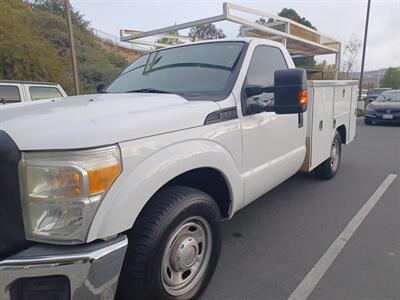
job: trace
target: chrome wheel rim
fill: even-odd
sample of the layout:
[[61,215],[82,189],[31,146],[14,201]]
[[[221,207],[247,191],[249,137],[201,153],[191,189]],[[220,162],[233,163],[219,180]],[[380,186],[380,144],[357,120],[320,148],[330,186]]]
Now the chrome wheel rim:
[[340,152],[339,148],[340,146],[337,139],[335,139],[332,145],[331,154],[331,167],[333,171],[337,171],[335,170],[337,169],[340,157]]
[[169,237],[163,256],[161,267],[161,278],[165,291],[172,296],[180,296],[190,291],[200,280],[204,275],[207,267],[210,260],[212,248],[212,234],[210,226],[206,220],[199,216],[195,216],[187,219],[179,225],[175,231]]

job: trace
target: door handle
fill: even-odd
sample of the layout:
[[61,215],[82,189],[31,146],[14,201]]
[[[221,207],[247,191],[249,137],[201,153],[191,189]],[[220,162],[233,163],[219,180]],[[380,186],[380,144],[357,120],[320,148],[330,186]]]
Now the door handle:
[[319,130],[322,130],[323,128],[323,121],[322,119],[319,123]]

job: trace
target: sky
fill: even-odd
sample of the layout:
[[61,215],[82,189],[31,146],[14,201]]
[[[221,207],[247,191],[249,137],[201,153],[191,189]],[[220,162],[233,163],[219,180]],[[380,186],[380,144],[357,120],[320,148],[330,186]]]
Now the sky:
[[[81,12],[91,23],[91,27],[119,37],[119,29],[126,28],[141,30],[149,30],[221,14],[223,0],[177,0],[171,1],[163,0],[70,0],[73,7]],[[292,0],[282,1],[278,0],[262,1],[253,0],[251,1],[229,1],[237,4],[275,14],[285,7],[295,9],[299,15],[309,20],[318,30],[338,39],[344,44],[350,39],[353,34],[361,41],[363,40],[367,4],[367,0]],[[372,0],[367,45],[365,69],[372,70],[390,67],[400,67],[400,0]],[[238,32],[238,26],[228,22],[216,23],[216,26],[222,28],[228,37],[236,37]],[[328,57],[316,57],[317,60],[327,59],[328,63],[333,63],[334,59],[332,55]],[[361,50],[360,52],[356,69],[360,69],[361,63]]]

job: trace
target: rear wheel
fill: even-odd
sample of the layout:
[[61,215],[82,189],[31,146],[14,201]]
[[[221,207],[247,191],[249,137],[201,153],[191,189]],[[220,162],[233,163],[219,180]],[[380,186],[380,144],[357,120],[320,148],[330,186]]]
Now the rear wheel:
[[218,260],[221,244],[221,235],[220,228],[221,216],[218,206],[212,198],[203,192],[192,188],[184,187],[168,187],[157,193],[141,213],[133,228],[128,234],[128,248],[119,282],[117,299],[130,300],[157,300],[161,299],[172,300],[183,300],[194,299],[204,290],[214,271]]
[[331,150],[331,154],[329,158],[322,163],[315,169],[315,173],[319,178],[324,179],[329,179],[333,178],[336,174],[340,165],[341,157],[341,137],[338,131],[336,133],[332,143]]

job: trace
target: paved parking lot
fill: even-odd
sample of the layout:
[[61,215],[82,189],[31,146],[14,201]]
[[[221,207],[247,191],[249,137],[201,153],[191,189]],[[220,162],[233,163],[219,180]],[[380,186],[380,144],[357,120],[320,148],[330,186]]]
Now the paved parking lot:
[[[223,225],[224,237],[221,258],[215,274],[201,300],[214,300],[228,299],[232,300],[287,299],[301,282],[306,283],[305,277],[319,261],[338,237],[353,219],[390,174],[400,174],[400,126],[366,126],[359,119],[356,142],[344,148],[340,171],[334,179],[329,181],[320,181],[311,174],[299,173],[236,214],[234,218]],[[400,299],[400,176],[391,183],[343,248],[333,260],[321,278],[314,278],[315,288],[311,288],[309,299],[338,299],[342,300],[375,299]]]

